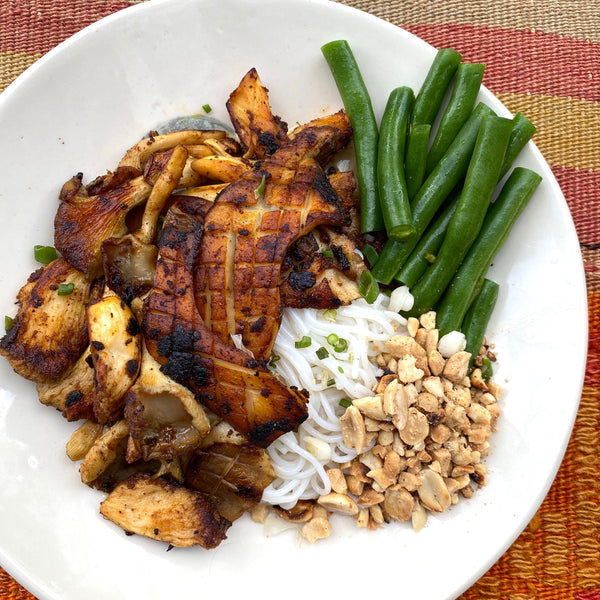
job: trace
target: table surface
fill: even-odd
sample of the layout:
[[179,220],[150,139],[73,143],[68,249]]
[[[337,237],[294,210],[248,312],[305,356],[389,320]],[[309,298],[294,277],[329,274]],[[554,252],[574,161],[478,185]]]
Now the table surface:
[[[484,84],[513,112],[520,110],[538,126],[535,142],[550,165],[564,193],[578,233],[587,282],[589,313],[589,337],[588,360],[580,406],[567,452],[555,480],[540,509],[524,531],[499,561],[474,585],[461,596],[461,600],[506,599],[600,600],[600,191],[600,3],[595,0],[444,0],[341,0],[345,4],[367,11],[415,34],[436,47],[455,47],[466,61],[487,63]],[[0,93],[25,69],[60,42],[96,20],[144,0],[0,0]],[[0,598],[31,600],[32,596],[0,567]]]

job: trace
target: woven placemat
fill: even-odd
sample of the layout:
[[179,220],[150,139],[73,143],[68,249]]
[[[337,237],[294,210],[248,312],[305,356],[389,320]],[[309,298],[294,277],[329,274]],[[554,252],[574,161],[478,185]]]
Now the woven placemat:
[[[524,532],[494,566],[475,585],[461,596],[461,600],[501,599],[520,600],[600,600],[600,192],[600,3],[595,0],[504,0],[343,0],[344,4],[369,12],[404,28],[437,47],[451,46],[460,51],[465,60],[487,63],[484,83],[512,111],[522,110],[538,127],[536,142],[560,184],[572,214],[581,245],[588,289],[590,335],[588,361],[580,407],[566,455],[549,494]],[[56,44],[92,22],[141,0],[0,0],[0,91],[4,89],[15,77]],[[29,600],[33,597],[0,568],[0,599]]]

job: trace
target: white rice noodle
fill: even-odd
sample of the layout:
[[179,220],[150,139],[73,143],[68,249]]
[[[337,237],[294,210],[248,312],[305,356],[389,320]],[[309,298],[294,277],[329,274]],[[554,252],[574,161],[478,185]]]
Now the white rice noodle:
[[[389,311],[390,298],[381,293],[371,306],[361,299],[334,311],[326,311],[311,309],[286,309],[273,351],[279,358],[275,370],[286,383],[310,391],[308,418],[296,431],[286,433],[273,443],[268,450],[277,478],[264,492],[263,501],[290,509],[301,499],[313,499],[332,490],[325,469],[327,465],[345,462],[354,458],[355,452],[344,447],[338,419],[346,409],[339,404],[342,399],[350,400],[370,395],[381,372],[373,360],[381,351],[386,340],[398,333],[406,333],[406,320],[395,311]],[[349,342],[345,352],[336,352],[326,338],[333,333]],[[294,344],[305,336],[310,337],[311,345],[305,348],[296,348]],[[328,350],[328,356],[320,360],[315,352],[322,347]],[[324,444],[330,448],[328,453]]]

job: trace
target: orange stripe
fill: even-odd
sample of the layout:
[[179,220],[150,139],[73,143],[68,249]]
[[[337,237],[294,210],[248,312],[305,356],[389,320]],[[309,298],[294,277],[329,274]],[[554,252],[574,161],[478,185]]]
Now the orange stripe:
[[465,61],[486,63],[487,67],[484,82],[492,91],[499,92],[541,94],[557,96],[567,96],[600,102],[600,43],[536,32],[467,25],[444,24],[440,25],[409,25],[405,28],[438,48],[451,46],[461,52]]

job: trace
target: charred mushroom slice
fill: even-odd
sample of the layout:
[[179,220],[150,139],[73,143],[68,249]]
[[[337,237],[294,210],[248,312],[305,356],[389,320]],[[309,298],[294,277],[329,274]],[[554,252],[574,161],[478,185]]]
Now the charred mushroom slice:
[[86,454],[80,466],[80,474],[83,482],[90,485],[96,480],[117,460],[119,456],[124,457],[127,440],[129,433],[129,428],[126,420],[121,420],[106,429],[94,442]]
[[272,114],[268,96],[268,91],[262,84],[256,70],[252,68],[244,77],[236,89],[232,92],[226,105],[234,128],[246,150],[247,156],[261,159],[277,150],[281,144],[287,142],[287,125]]
[[212,155],[203,158],[195,159],[191,164],[192,169],[200,176],[209,181],[232,182],[234,181],[249,171],[251,167],[246,160],[238,157]]
[[205,495],[160,478],[153,478],[145,474],[138,473],[118,484],[105,500],[101,504],[100,513],[127,532],[163,541],[178,547],[185,547],[199,545],[206,549],[216,548],[225,538],[230,522],[221,517],[216,510],[212,501]]
[[246,511],[257,505],[261,500],[264,490],[276,477],[266,452],[262,449],[248,445],[216,444],[207,449],[197,452],[191,461],[186,474],[186,484],[193,489],[206,493],[214,499],[219,513],[230,521],[236,520]]
[[94,412],[95,382],[95,376],[89,346],[65,376],[58,380],[42,382],[37,384],[37,390],[39,399],[42,404],[55,407],[62,412],[64,417],[71,422],[83,419],[97,420]]
[[160,369],[160,364],[156,362],[148,352],[144,350],[142,364],[139,377],[127,395],[125,415],[130,427],[132,447],[129,451],[135,456],[139,455],[146,461],[153,459],[169,460],[195,449],[210,429],[210,424],[206,413],[190,391],[165,375]]
[[0,354],[4,355],[17,373],[25,378],[38,382],[56,381],[71,368],[86,348],[88,341],[86,322],[86,304],[90,299],[94,284],[87,279],[84,274],[71,266],[64,259],[60,258],[33,273],[17,295],[19,309],[11,327],[0,341]]
[[87,315],[90,340],[91,358],[95,373],[94,414],[99,423],[104,423],[122,419],[126,393],[136,380],[140,366],[142,338],[139,325],[131,309],[117,296],[109,296],[89,306]]
[[[126,216],[130,210],[146,201],[152,188],[137,171],[127,168],[123,171],[118,170],[85,188],[82,184],[82,175],[79,174],[64,185],[60,195],[61,201],[54,221],[55,233],[55,246],[72,266],[87,274],[89,278],[98,277],[102,272],[101,243],[109,237],[119,237],[127,233]],[[139,176],[131,177],[135,172]],[[124,172],[129,178],[123,177]]]
[[101,247],[104,269],[109,287],[128,301],[147,292],[151,288],[154,277],[158,249],[155,245],[159,218],[167,200],[178,184],[187,160],[187,152],[183,146],[175,146],[165,166],[153,187],[145,207],[140,228],[137,232],[119,237],[113,237],[105,240]]
[[141,171],[143,170],[145,163],[149,156],[154,153],[171,149],[179,145],[186,146],[203,146],[207,140],[222,140],[228,136],[225,131],[214,130],[210,131],[189,130],[185,130],[165,134],[152,136],[142,140],[128,150],[119,163],[119,167],[132,167]]
[[281,319],[281,307],[279,291],[281,265],[290,244],[320,224],[346,224],[350,218],[340,205],[338,197],[316,160],[344,146],[349,139],[350,125],[346,118],[339,115],[334,120],[341,128],[329,125],[304,129],[299,135],[261,163],[260,168],[252,171],[225,188],[206,215],[194,277],[196,305],[206,326],[227,344],[232,336],[241,334],[244,345],[258,359],[269,358]]
[[143,327],[148,348],[165,374],[192,390],[201,401],[254,444],[265,446],[283,433],[296,427],[307,417],[306,396],[302,393],[287,387],[262,364],[250,357],[246,351],[239,350],[217,338],[204,324],[195,305],[193,290],[193,274],[202,234],[202,216],[194,213],[189,203],[185,208],[175,205],[170,209],[164,223],[154,290],[146,298]]

